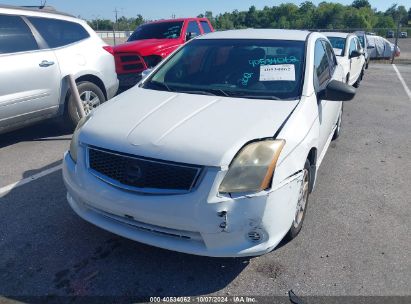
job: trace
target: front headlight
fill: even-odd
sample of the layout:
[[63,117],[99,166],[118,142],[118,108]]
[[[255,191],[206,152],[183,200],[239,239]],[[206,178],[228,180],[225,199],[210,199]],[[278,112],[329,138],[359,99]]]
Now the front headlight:
[[278,158],[285,144],[285,140],[262,140],[264,141],[252,142],[241,149],[231,164],[228,171],[219,188],[219,193],[259,192],[270,187],[271,182]]
[[91,117],[91,115],[88,115],[80,119],[74,131],[70,144],[70,148],[69,152],[71,157],[75,163],[77,163],[77,159],[78,143],[78,138],[80,131],[80,130],[84,125]]

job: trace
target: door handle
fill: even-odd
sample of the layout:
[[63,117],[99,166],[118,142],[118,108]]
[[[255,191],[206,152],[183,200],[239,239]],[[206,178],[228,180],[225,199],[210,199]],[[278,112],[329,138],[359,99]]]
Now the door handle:
[[51,61],[43,60],[39,65],[41,67],[47,67],[55,64],[53,63],[55,62]]

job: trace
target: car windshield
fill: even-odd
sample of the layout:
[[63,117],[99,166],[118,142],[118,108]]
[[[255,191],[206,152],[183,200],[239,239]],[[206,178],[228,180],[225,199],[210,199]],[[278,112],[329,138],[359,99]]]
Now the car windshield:
[[345,38],[339,37],[332,37],[328,36],[327,38],[328,38],[335,52],[335,55],[340,56],[342,56],[344,51],[346,40]]
[[301,96],[305,49],[305,41],[232,39],[196,39],[189,43],[160,67],[158,71],[145,81],[143,87],[148,89],[163,90],[193,94],[228,96],[256,99],[297,99]]
[[167,22],[151,23],[142,25],[137,28],[129,38],[127,41],[129,42],[138,40],[151,39],[171,39],[180,38],[181,32],[183,25],[183,21],[176,21],[174,22]]

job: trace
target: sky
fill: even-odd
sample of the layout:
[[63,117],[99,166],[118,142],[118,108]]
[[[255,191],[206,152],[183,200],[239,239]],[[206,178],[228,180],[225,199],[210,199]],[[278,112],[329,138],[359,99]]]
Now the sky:
[[[257,9],[261,9],[265,6],[272,6],[290,2],[298,5],[303,1],[285,0],[281,1],[275,0],[209,0],[202,1],[194,0],[153,0],[149,1],[145,0],[83,0],[46,0],[48,5],[54,6],[57,10],[79,16],[84,19],[94,19],[98,18],[110,19],[114,19],[114,10],[118,9],[118,16],[134,17],[140,13],[146,19],[152,20],[166,18],[170,18],[174,15],[177,17],[185,17],[196,16],[207,11],[212,11],[215,15],[225,12],[230,12],[236,9],[240,11],[247,10],[250,6],[255,5]],[[410,0],[369,0],[372,7],[384,11],[394,3],[405,6],[408,11],[410,4]],[[0,4],[17,5],[39,5],[45,0],[0,0]],[[328,0],[328,2],[338,2],[344,4],[351,4],[353,0]],[[316,5],[322,1],[310,0]]]

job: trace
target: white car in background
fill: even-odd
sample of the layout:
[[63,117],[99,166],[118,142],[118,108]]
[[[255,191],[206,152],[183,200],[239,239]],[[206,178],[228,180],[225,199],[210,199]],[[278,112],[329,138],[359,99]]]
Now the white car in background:
[[300,232],[305,215],[309,193],[313,190],[318,169],[332,139],[337,138],[341,131],[342,101],[354,98],[355,89],[343,82],[343,69],[338,64],[328,40],[323,35],[306,31],[249,29],[211,33],[190,41],[162,62],[139,84],[101,106],[89,116],[81,120],[73,136],[69,151],[64,155],[63,176],[68,191],[67,199],[74,211],[84,219],[104,229],[136,241],[172,250],[193,254],[222,257],[259,255],[271,251],[286,235],[290,240]]
[[324,32],[323,35],[327,36],[332,46],[337,57],[337,61],[341,64],[344,70],[345,79],[346,83],[353,86],[358,87],[363,77],[366,63],[365,56],[365,52],[361,45],[358,37],[354,34],[349,33],[331,32]]
[[112,97],[116,94],[118,87],[118,81],[111,47],[104,43],[90,27],[84,21],[62,13],[46,9],[32,9],[0,5],[0,133],[19,128],[37,121],[43,120],[51,117],[62,116],[66,119],[66,123],[73,126],[77,124],[79,117],[68,87],[67,75],[72,73],[75,78],[86,113]]

